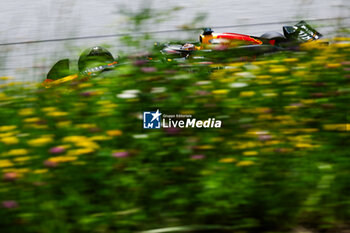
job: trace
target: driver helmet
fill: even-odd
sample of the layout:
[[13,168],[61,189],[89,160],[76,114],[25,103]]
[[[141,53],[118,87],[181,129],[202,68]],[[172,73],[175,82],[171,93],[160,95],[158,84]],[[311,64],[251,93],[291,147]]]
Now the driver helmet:
[[187,43],[183,45],[182,48],[184,50],[191,51],[195,50],[195,45],[190,43]]

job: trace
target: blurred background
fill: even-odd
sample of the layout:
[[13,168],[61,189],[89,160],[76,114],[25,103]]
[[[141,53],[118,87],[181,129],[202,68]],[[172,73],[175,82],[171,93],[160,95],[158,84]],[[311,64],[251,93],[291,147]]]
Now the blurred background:
[[[195,0],[191,1],[131,0],[31,0],[0,0],[0,57],[0,233],[125,233],[134,232],[153,233],[157,232],[314,233],[350,233],[350,162],[349,158],[350,126],[349,122],[350,76],[349,0],[291,0],[287,1],[267,0]],[[83,50],[94,45],[104,45],[115,55],[123,56],[145,51],[156,42],[196,41],[202,27],[211,27],[217,32],[234,32],[258,36],[269,31],[281,31],[283,25],[293,25],[303,19],[331,40],[329,45],[309,43],[298,50],[263,55],[256,58],[250,56],[238,57],[234,50],[203,52],[204,59],[187,59],[183,62],[168,60],[156,53],[155,58],[146,61],[142,56],[126,59],[124,64],[84,82],[86,77],[49,88],[40,88],[36,85],[16,85],[4,76],[12,76],[17,81],[41,82],[56,61],[69,57],[74,64]],[[194,129],[167,128],[156,130],[142,130],[142,112],[159,109],[163,114],[185,114],[203,120],[213,118],[222,120],[222,129]]]
[[120,36],[135,32],[135,28],[128,25],[128,17],[146,8],[152,9],[151,13],[156,19],[136,30],[149,33],[153,40],[163,42],[167,40],[182,39],[197,40],[198,30],[181,30],[209,26],[218,31],[225,31],[250,34],[258,36],[267,31],[281,31],[281,27],[289,21],[296,22],[301,19],[310,20],[312,24],[317,24],[317,29],[327,37],[334,36],[338,33],[341,26],[349,25],[349,2],[345,0],[295,0],[287,1],[269,0],[265,1],[255,0],[240,1],[236,0],[184,0],[172,1],[154,0],[150,1],[140,0],[107,0],[103,1],[93,0],[38,0],[32,1],[20,0],[6,1],[0,1],[1,24],[0,29],[0,76],[12,76],[18,81],[42,81],[48,71],[55,61],[65,58],[77,59],[83,49],[93,45],[108,44],[112,53],[116,55],[128,49],[119,42]]

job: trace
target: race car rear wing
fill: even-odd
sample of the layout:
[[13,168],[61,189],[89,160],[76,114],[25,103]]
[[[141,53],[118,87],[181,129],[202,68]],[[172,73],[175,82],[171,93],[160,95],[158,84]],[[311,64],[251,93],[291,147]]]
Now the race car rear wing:
[[289,40],[294,40],[304,42],[320,39],[323,35],[321,34],[304,21],[300,21],[300,22],[296,24],[293,26],[284,26],[283,29],[284,36]]

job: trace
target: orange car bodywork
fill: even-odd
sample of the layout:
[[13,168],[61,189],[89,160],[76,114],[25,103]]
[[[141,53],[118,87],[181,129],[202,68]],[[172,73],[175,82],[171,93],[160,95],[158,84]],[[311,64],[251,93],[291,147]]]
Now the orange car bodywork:
[[[232,33],[213,33],[209,34],[202,34],[198,37],[201,43],[201,48],[205,48],[214,44],[213,42],[216,40],[220,41],[219,45],[220,44],[227,45],[230,47],[235,47],[243,44],[244,45],[259,45],[264,43],[263,41],[256,37],[251,36],[242,34]],[[268,44],[274,45],[275,40],[271,40],[267,42],[270,43]]]

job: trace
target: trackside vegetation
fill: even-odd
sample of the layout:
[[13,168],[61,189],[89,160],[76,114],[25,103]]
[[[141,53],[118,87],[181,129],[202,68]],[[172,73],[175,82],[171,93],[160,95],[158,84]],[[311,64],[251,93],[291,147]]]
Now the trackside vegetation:
[[[229,232],[240,233],[275,232],[344,232],[349,229],[350,211],[350,123],[349,119],[350,81],[350,44],[348,38],[334,38],[329,45],[310,44],[295,52],[280,52],[238,61],[227,52],[217,52],[213,60],[201,62],[190,59],[179,64],[173,60],[162,61],[157,52],[151,52],[153,60],[146,60],[133,57],[125,58],[125,64],[89,80],[81,79],[45,89],[41,84],[15,83],[3,76],[0,82],[0,233],[74,233],[181,232]],[[158,110],[164,114],[176,114],[191,115],[198,120],[216,119],[222,122],[221,128],[179,128],[143,129],[142,115],[144,111]]]

